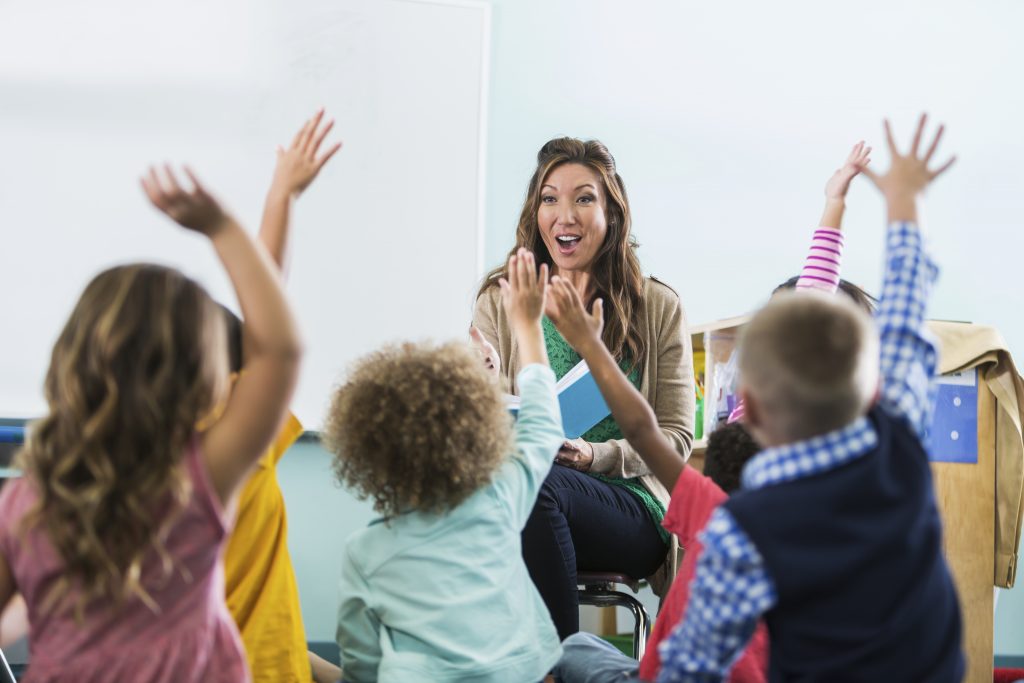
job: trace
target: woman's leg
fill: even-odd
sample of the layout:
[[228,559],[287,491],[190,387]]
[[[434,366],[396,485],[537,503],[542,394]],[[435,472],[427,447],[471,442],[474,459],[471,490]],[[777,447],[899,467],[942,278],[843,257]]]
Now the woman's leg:
[[664,559],[667,548],[647,510],[633,494],[622,488],[605,483],[578,471],[556,464],[543,484],[536,504],[522,535],[524,559],[531,576],[550,612],[561,639],[579,631],[579,608],[577,590],[577,570],[612,571],[627,574],[638,579],[654,573]]

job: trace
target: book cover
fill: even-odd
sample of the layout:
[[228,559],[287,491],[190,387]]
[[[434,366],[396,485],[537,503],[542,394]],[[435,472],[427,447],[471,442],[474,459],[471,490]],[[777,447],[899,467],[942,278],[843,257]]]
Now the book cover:
[[[577,439],[611,413],[585,361],[581,361],[555,384],[560,407],[564,432],[567,439]],[[519,396],[505,395],[506,404],[513,415],[518,415],[520,400]]]

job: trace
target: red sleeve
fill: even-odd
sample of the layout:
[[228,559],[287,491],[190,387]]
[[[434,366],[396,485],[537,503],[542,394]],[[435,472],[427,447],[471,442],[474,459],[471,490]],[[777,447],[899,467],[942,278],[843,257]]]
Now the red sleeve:
[[662,523],[665,528],[676,535],[684,547],[692,543],[698,532],[702,530],[715,508],[729,497],[711,479],[698,472],[692,467],[686,465],[675,484],[667,511]]

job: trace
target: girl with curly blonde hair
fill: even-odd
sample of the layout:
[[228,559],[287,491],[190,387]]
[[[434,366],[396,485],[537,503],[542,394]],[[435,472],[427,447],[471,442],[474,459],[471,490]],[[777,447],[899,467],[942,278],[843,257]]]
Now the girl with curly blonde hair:
[[455,342],[439,346],[408,344],[386,347],[359,361],[334,397],[326,428],[327,445],[334,453],[338,478],[363,497],[372,499],[382,518],[348,540],[342,570],[338,638],[346,682],[471,680],[484,683],[540,681],[559,658],[561,649],[555,628],[521,558],[520,534],[563,439],[554,375],[548,365],[541,326],[548,267],[537,269],[532,253],[522,250],[510,258],[508,276],[501,283],[503,305],[519,340],[521,409],[514,429],[498,384],[480,364],[479,356],[467,345]]
[[[98,275],[86,288],[55,345],[45,387],[50,412],[35,425],[18,462],[25,476],[7,485],[0,496],[0,613],[16,591],[22,593],[29,613],[31,661],[24,682],[77,681],[92,683],[135,681],[178,683],[250,680],[237,631],[225,605],[221,557],[233,501],[250,468],[269,445],[282,422],[296,379],[302,346],[271,260],[186,170],[194,187],[183,189],[168,167],[162,175],[153,170],[141,181],[151,201],[172,219],[210,239],[234,286],[247,323],[247,370],[227,397],[227,348],[222,313],[202,288],[176,270],[141,263],[113,268]],[[215,412],[218,419],[200,435],[195,426]]]

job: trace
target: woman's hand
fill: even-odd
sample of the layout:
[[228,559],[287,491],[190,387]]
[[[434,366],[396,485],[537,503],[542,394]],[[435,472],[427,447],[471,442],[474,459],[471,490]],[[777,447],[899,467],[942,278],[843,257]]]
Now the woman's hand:
[[495,348],[483,335],[477,327],[471,325],[470,332],[470,336],[473,346],[480,355],[486,369],[496,378],[499,374],[501,365],[500,356]]
[[566,440],[556,455],[555,462],[560,464],[582,472],[589,471],[593,463],[594,452],[591,444],[581,439],[574,439],[572,440]]
[[182,226],[211,238],[224,227],[234,222],[215,199],[205,189],[190,168],[185,166],[183,170],[193,185],[192,189],[182,188],[169,164],[165,166],[163,179],[158,173],[156,167],[150,167],[148,174],[141,178],[141,184],[149,199],[157,208]]
[[322,125],[324,113],[322,107],[303,126],[295,136],[291,144],[287,149],[278,146],[277,153],[277,162],[270,192],[278,191],[294,197],[302,193],[312,182],[323,167],[343,145],[340,141],[332,145],[322,154],[318,153],[327,135],[333,127],[335,121],[331,120]]
[[592,311],[589,315],[585,310],[581,297],[571,282],[556,275],[552,279],[547,310],[548,316],[568,343],[582,355],[586,344],[603,343],[600,336],[603,328],[603,301],[597,298],[592,305]]
[[870,154],[873,148],[866,146],[865,141],[860,141],[852,149],[843,166],[836,170],[825,186],[825,195],[827,200],[834,201],[844,201],[851,182],[870,162]]

